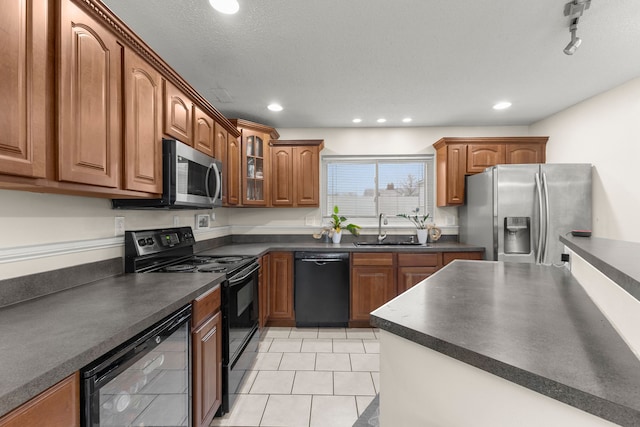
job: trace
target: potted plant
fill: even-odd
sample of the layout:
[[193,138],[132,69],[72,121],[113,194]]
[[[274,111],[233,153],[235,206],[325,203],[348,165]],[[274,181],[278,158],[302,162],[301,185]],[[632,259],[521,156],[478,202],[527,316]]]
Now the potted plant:
[[428,226],[427,221],[430,215],[427,213],[423,215],[419,215],[419,207],[418,207],[410,213],[412,214],[398,214],[397,216],[410,220],[415,226],[418,239],[419,244],[424,244],[427,242],[428,232]]
[[357,225],[350,223],[346,224],[347,218],[339,215],[339,209],[337,205],[335,205],[331,216],[330,223],[331,230],[333,243],[339,243],[341,239],[342,234],[342,230],[345,229],[355,236],[359,235],[361,227]]

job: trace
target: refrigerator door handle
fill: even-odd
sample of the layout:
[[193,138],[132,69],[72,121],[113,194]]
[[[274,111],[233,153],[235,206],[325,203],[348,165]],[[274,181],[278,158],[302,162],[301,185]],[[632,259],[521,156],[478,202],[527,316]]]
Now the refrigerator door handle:
[[545,227],[543,243],[543,249],[541,257],[541,263],[544,264],[547,257],[548,238],[550,219],[549,195],[547,182],[546,173],[542,173],[542,180],[545,203],[544,207],[545,213]]
[[540,173],[535,173],[536,190],[538,198],[538,237],[537,250],[535,262],[536,264],[540,264],[541,262],[543,247],[543,235],[542,228],[543,208],[543,204],[542,187],[540,179]]

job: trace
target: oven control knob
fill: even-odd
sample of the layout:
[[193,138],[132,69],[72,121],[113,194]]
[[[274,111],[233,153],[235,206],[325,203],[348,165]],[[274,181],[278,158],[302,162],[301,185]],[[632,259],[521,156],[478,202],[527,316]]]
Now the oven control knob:
[[146,244],[146,240],[144,239],[139,239],[138,241],[138,245],[141,246],[145,246]]
[[146,244],[149,245],[153,245],[154,243],[154,242],[153,238],[150,238],[150,237],[146,239]]

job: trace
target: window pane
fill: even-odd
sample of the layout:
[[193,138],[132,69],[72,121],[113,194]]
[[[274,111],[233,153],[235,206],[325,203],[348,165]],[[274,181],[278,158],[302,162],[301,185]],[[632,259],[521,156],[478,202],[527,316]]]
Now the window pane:
[[348,217],[361,216],[376,216],[375,203],[375,163],[349,162],[332,162],[327,164],[327,202],[325,215],[330,215],[333,211],[335,205],[339,206],[340,214]]
[[400,213],[409,213],[418,208],[420,213],[429,213],[433,216],[434,203],[433,172],[433,156],[388,156],[367,157],[349,156],[331,156],[323,157],[325,176],[323,216],[329,217],[335,205],[339,206],[341,214],[352,220],[356,218],[375,218],[380,213],[385,213],[391,218]]
[[380,212],[389,215],[395,215],[401,213],[408,213],[418,208],[420,212],[424,212],[425,208],[425,169],[424,162],[379,162],[379,199],[378,201]]

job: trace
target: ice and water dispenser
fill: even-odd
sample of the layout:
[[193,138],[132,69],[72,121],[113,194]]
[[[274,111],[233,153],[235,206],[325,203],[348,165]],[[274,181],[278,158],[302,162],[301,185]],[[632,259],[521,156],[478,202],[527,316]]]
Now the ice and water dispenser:
[[530,217],[504,217],[504,254],[527,254],[531,252],[530,239]]

